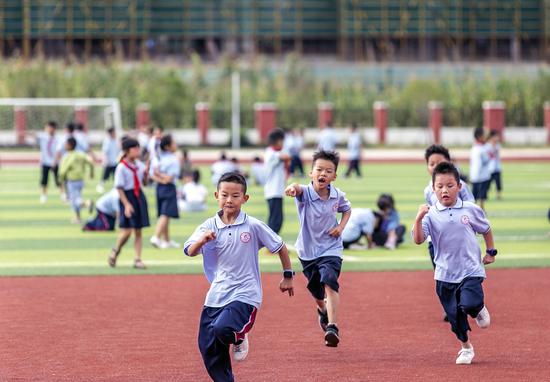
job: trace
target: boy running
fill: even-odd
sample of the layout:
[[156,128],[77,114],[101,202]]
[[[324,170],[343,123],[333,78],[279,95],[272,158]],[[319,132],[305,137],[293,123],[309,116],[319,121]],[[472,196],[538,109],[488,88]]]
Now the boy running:
[[258,256],[258,250],[265,246],[270,252],[279,254],[283,270],[283,278],[279,285],[280,292],[288,292],[290,297],[294,295],[293,282],[293,274],[287,248],[280,237],[261,221],[244,213],[241,208],[248,200],[246,179],[240,174],[235,172],[223,174],[219,180],[215,194],[220,210],[215,216],[208,219],[198,227],[184,245],[184,253],[189,256],[203,255],[204,272],[211,285],[206,298],[200,321],[198,342],[200,351],[209,376],[215,381],[234,381],[229,350],[231,344],[234,361],[243,361],[248,353],[248,333],[253,327],[257,312],[262,302],[262,292]]
[[[474,357],[474,349],[468,337],[469,326],[468,315],[474,318],[479,328],[487,328],[490,324],[490,314],[485,306],[482,284],[486,276],[484,265],[493,263],[497,254],[490,226],[483,210],[474,203],[461,200],[458,195],[461,188],[458,171],[453,164],[445,162],[438,165],[434,170],[432,178],[438,202],[433,206],[424,204],[419,207],[412,234],[416,244],[422,244],[430,235],[434,247],[435,277],[437,294],[450,322],[452,330],[462,344],[455,364],[470,364]],[[486,247],[486,255],[482,258],[476,234],[483,234]]]
[[[284,193],[288,196],[295,197],[300,223],[300,231],[295,246],[302,265],[304,274],[308,280],[308,289],[316,301],[321,329],[325,332],[325,346],[336,347],[339,342],[339,331],[337,325],[337,316],[339,301],[339,289],[338,278],[341,273],[343,245],[341,235],[351,215],[351,204],[346,198],[344,193],[330,184],[336,179],[336,173],[339,160],[338,154],[332,151],[318,151],[313,156],[312,170],[310,176],[312,182],[308,185],[300,185],[295,183],[287,187]],[[342,220],[338,223],[336,213],[342,213]]]

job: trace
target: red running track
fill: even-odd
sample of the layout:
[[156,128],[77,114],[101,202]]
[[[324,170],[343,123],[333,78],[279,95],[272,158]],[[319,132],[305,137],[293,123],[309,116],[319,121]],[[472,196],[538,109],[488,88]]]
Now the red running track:
[[[316,320],[316,314],[301,275],[297,279],[297,294],[291,299],[277,291],[279,275],[264,275],[264,303],[250,337],[251,347],[248,360],[233,367],[238,381],[444,381],[531,381],[550,380],[550,269],[492,270],[485,284],[486,300],[493,322],[489,330],[479,330],[474,323],[471,337],[476,350],[475,364],[457,367],[454,362],[459,346],[447,323],[441,321],[441,309],[435,295],[431,272],[402,272],[346,273],[342,275],[341,346],[335,349],[325,347]],[[116,276],[110,277],[40,277],[0,278],[0,381],[208,381],[196,344],[197,325],[203,299],[208,286],[203,276]]]

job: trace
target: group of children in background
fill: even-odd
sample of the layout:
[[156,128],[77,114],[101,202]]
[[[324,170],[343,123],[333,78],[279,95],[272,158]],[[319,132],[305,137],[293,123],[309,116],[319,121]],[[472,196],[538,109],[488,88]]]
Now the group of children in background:
[[[403,241],[405,227],[401,225],[392,195],[383,193],[377,200],[378,211],[352,207],[344,192],[334,186],[340,157],[334,150],[336,136],[330,124],[321,133],[318,151],[313,155],[309,184],[293,183],[287,186],[287,175],[291,168],[300,175],[304,172],[299,152],[303,144],[300,132],[293,132],[285,150],[285,132],[277,129],[269,134],[264,163],[251,171],[255,183],[263,185],[269,212],[267,224],[246,214],[241,207],[249,200],[247,180],[237,161],[228,160],[224,153],[212,169],[212,181],[216,187],[215,197],[220,210],[196,229],[183,246],[186,256],[202,255],[205,274],[210,283],[199,325],[199,348],[207,371],[213,380],[233,380],[231,352],[235,361],[245,360],[249,350],[248,335],[254,324],[262,299],[258,252],[263,247],[279,255],[283,271],[279,289],[292,297],[294,274],[286,246],[278,234],[283,223],[283,197],[294,197],[300,225],[295,247],[307,281],[307,288],[313,298],[326,347],[337,347],[340,341],[338,314],[340,301],[339,284],[344,248],[349,248],[366,235],[368,249],[378,244],[392,250]],[[485,305],[482,285],[485,275],[484,265],[494,262],[497,253],[489,224],[482,209],[471,201],[484,202],[491,178],[496,181],[499,194],[501,189],[498,139],[492,133],[488,144],[476,130],[476,141],[471,153],[470,177],[474,191],[472,196],[445,147],[434,145],[427,149],[425,155],[430,180],[424,192],[426,204],[420,205],[411,233],[416,245],[427,241],[435,273],[436,291],[452,329],[461,344],[456,364],[470,364],[475,356],[468,336],[469,326],[467,317],[471,316],[482,329],[490,326],[490,315]],[[121,138],[121,153],[114,161],[116,137],[112,130],[104,143],[104,173],[101,188],[114,171],[114,188],[97,201],[97,218],[86,224],[85,229],[114,228],[114,215],[118,214],[120,231],[108,260],[110,266],[115,267],[122,248],[134,233],[134,268],[145,269],[141,256],[143,228],[149,226],[148,204],[143,189],[152,179],[156,185],[158,221],[151,243],[158,248],[180,247],[169,235],[169,220],[179,217],[179,208],[190,211],[204,211],[207,191],[200,183],[200,174],[191,168],[187,157],[178,158],[175,140],[157,127],[144,152],[138,140],[130,137]],[[78,217],[82,203],[81,192],[86,168],[93,176],[93,161],[88,150],[75,136],[69,135],[63,140],[64,154],[60,157],[59,182],[65,184],[73,208]],[[40,141],[42,156],[42,186],[58,162],[50,151],[55,143],[55,125],[47,124],[46,135]],[[350,164],[347,175],[354,171],[359,175],[361,137],[354,126],[350,147]],[[176,183],[180,177],[190,181],[182,189],[183,200],[179,204]],[[483,234],[487,254],[482,258],[475,234]]]

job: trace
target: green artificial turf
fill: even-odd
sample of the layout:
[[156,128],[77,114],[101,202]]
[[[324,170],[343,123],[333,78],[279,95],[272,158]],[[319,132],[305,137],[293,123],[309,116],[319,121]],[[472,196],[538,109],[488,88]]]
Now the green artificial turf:
[[[0,275],[81,275],[202,273],[201,258],[186,258],[181,250],[172,249],[161,251],[150,246],[148,240],[153,231],[153,226],[144,230],[143,260],[149,266],[145,272],[131,269],[133,250],[131,241],[123,250],[118,267],[112,270],[107,266],[106,258],[115,241],[116,233],[82,232],[79,226],[70,224],[71,212],[69,205],[61,203],[58,191],[51,187],[49,201],[45,205],[39,204],[38,169],[28,168],[2,167],[0,173]],[[495,200],[493,192],[486,206],[499,253],[494,267],[539,267],[550,266],[550,225],[546,216],[550,203],[550,166],[546,163],[505,163],[503,173],[504,192],[502,200]],[[423,190],[428,181],[425,167],[419,164],[368,164],[362,167],[364,175],[363,179],[339,177],[335,185],[345,191],[353,207],[374,208],[377,197],[382,192],[392,193],[403,223],[410,228],[419,204],[423,202]],[[432,269],[425,245],[414,246],[407,231],[405,243],[394,252],[379,248],[367,251],[345,251],[344,271]],[[191,234],[195,227],[216,211],[215,200],[211,196],[208,211],[201,213],[185,213],[171,224],[172,237],[181,243]],[[287,244],[294,245],[299,227],[293,200],[288,197],[285,201],[285,220],[281,235]],[[250,199],[243,209],[249,214],[264,220],[268,212],[261,188],[254,186],[249,188]],[[262,271],[280,271],[277,257],[261,255]],[[154,226],[156,213],[153,188],[146,190],[149,202],[151,222]],[[96,199],[100,196],[95,190],[96,181],[87,180],[84,197]],[[208,180],[208,168],[202,168],[205,185],[213,192]],[[292,257],[298,270],[299,265],[293,252]],[[82,217],[87,218],[89,213],[84,212]]]

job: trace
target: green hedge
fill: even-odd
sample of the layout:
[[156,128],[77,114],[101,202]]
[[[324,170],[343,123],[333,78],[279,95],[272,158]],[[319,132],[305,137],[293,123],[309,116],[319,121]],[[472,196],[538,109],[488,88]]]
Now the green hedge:
[[[258,102],[275,102],[279,108],[278,125],[285,127],[315,126],[317,122],[317,102],[326,100],[334,102],[334,126],[345,126],[356,120],[362,126],[372,125],[372,103],[379,99],[390,103],[390,126],[427,126],[427,101],[438,100],[445,104],[444,124],[448,126],[480,126],[482,119],[482,100],[503,100],[507,107],[507,124],[511,126],[541,126],[543,101],[550,100],[550,73],[541,71],[536,78],[522,76],[494,78],[489,75],[482,79],[472,76],[459,76],[430,80],[413,79],[402,85],[387,83],[372,84],[359,80],[354,81],[324,80],[313,76],[306,65],[293,56],[289,56],[282,70],[273,71],[267,59],[261,57],[245,68],[241,68],[241,85],[242,124],[246,127],[253,126],[253,103]],[[150,103],[153,121],[167,128],[195,127],[195,102],[210,101],[213,125],[217,127],[230,127],[231,73],[235,68],[235,63],[225,59],[212,71],[195,56],[191,65],[180,67],[147,62],[136,64],[120,62],[63,63],[39,60],[26,63],[22,61],[4,61],[0,67],[0,97],[118,97],[123,109],[123,124],[128,127],[134,126],[135,120],[134,109],[140,102]]]

